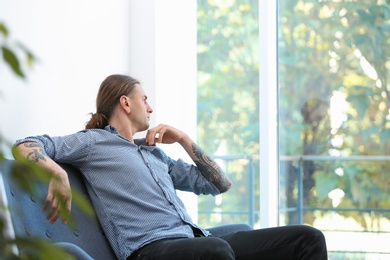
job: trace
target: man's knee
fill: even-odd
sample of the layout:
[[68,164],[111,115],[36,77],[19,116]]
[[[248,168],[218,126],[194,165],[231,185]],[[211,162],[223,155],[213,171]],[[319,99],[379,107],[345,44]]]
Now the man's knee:
[[319,230],[315,228],[310,226],[302,225],[301,227],[304,233],[307,237],[315,239],[316,241],[325,242],[325,237],[322,231]]
[[207,243],[203,249],[202,250],[204,254],[210,256],[209,260],[210,259],[235,259],[234,251],[233,250],[229,244],[229,243],[222,239],[214,237],[209,237],[205,239],[208,239]]
[[306,243],[309,243],[318,250],[326,251],[327,247],[326,246],[326,240],[324,235],[323,232],[313,227],[303,225],[302,227],[301,225],[302,232],[304,235],[306,239]]

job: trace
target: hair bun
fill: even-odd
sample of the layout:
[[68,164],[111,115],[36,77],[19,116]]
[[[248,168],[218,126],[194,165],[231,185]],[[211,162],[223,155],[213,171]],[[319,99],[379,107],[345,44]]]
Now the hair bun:
[[108,125],[108,121],[107,116],[102,113],[90,113],[91,117],[91,119],[87,123],[85,128],[88,129],[102,129],[106,126]]

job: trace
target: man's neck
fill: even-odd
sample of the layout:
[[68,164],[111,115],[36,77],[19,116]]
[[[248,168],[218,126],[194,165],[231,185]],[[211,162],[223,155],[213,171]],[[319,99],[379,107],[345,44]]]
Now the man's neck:
[[116,120],[109,120],[109,125],[114,126],[117,130],[120,136],[127,139],[132,142],[134,142],[133,137],[134,136],[132,127],[128,124],[123,124],[122,121]]

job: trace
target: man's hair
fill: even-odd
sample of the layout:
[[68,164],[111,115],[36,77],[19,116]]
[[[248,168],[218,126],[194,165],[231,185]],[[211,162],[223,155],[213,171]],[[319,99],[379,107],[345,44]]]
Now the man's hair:
[[97,95],[96,104],[96,113],[91,113],[92,117],[87,123],[85,128],[88,129],[98,128],[102,129],[108,125],[108,121],[110,118],[115,108],[119,101],[120,97],[124,95],[127,96],[134,90],[135,84],[139,84],[139,81],[129,76],[125,75],[114,74],[109,76],[102,82]]

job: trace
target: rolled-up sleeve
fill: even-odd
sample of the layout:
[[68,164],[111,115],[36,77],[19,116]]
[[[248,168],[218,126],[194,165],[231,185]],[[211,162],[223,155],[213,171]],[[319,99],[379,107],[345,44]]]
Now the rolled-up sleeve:
[[207,180],[197,168],[196,166],[187,163],[180,159],[176,161],[172,159],[171,164],[170,175],[173,181],[175,188],[179,190],[185,191],[189,191],[193,192],[198,195],[200,194],[209,195],[207,194],[216,195],[221,194],[214,184]]
[[63,163],[71,163],[73,164],[79,162],[84,161],[88,153],[88,150],[91,144],[92,136],[86,131],[81,131],[74,134],[64,136],[60,136],[52,137],[48,135],[32,136],[21,139],[16,141],[14,146],[17,146],[23,143],[28,142],[35,142],[41,145],[48,157],[49,157],[55,161]]

